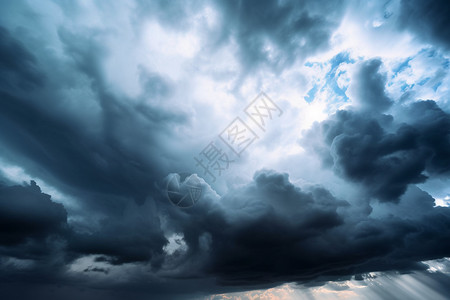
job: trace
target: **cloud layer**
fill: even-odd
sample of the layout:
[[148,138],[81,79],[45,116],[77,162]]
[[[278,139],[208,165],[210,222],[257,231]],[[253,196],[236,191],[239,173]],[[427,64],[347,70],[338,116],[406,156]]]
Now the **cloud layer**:
[[[313,286],[350,279],[368,279],[371,272],[429,272],[425,262],[450,256],[450,208],[435,205],[448,200],[450,167],[449,42],[448,5],[443,1],[392,1],[384,5],[327,1],[195,1],[190,5],[176,1],[133,2],[124,4],[45,2],[39,6],[22,2],[1,3],[0,40],[0,280],[7,297],[25,288],[41,299],[73,294],[81,287],[89,289],[86,297],[111,299],[124,297],[193,298],[221,293],[273,287],[287,283]],[[164,177],[177,172],[201,173],[192,160],[236,116],[242,117],[244,107],[262,88],[284,109],[282,120],[266,132],[257,131],[260,139],[233,164],[234,170],[212,184],[199,177],[203,189],[201,199],[191,209],[179,209],[166,199]],[[360,36],[360,32],[380,43],[375,47]],[[63,286],[56,293],[49,293],[54,285]],[[30,297],[22,290],[22,298]]]

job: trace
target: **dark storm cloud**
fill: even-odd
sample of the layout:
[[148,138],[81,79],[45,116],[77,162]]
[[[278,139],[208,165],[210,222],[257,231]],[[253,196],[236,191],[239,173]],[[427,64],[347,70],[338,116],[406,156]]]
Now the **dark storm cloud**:
[[[175,209],[171,224],[183,232],[189,251],[176,259],[185,264],[187,259],[195,257],[193,252],[203,253],[195,266],[204,266],[204,272],[219,279],[219,285],[250,286],[294,281],[301,282],[328,280],[374,271],[397,270],[405,271],[423,269],[419,261],[449,255],[450,248],[444,241],[450,237],[450,217],[448,208],[434,208],[432,198],[426,193],[415,188],[402,198],[402,207],[390,213],[378,208],[374,216],[356,211],[349,203],[335,198],[330,192],[320,186],[303,190],[289,182],[288,175],[270,171],[256,172],[253,182],[227,194],[220,199],[220,203],[205,201],[192,209],[181,213]],[[414,211],[419,206],[421,211]]]
[[[22,42],[20,37],[15,37],[5,28],[1,28],[2,63],[5,67],[2,76],[0,123],[3,154],[13,162],[19,163],[31,175],[36,174],[53,185],[78,197],[85,207],[94,208],[96,212],[111,214],[98,228],[88,228],[89,233],[78,233],[70,231],[67,235],[68,252],[74,257],[91,254],[105,255],[105,260],[114,264],[161,259],[162,249],[167,240],[162,235],[156,212],[149,213],[150,221],[140,222],[119,213],[127,206],[126,200],[131,198],[141,204],[147,195],[154,197],[153,182],[165,175],[164,166],[170,162],[158,161],[163,153],[167,154],[162,140],[170,135],[170,125],[186,123],[187,119],[183,114],[170,112],[143,104],[114,94],[106,82],[102,64],[104,57],[108,55],[102,40],[102,33],[79,28],[71,30],[60,28],[57,35],[63,46],[64,57],[55,58],[44,50],[45,44],[38,44],[29,38]],[[238,22],[224,28],[225,39],[234,34],[242,45],[241,50],[243,62],[252,57],[256,58],[249,66],[269,61],[262,51],[262,41],[267,38],[278,47],[281,55],[277,60],[284,60],[283,64],[292,62],[297,54],[289,54],[303,38],[302,57],[326,46],[334,21],[327,20],[319,13],[319,6],[307,2],[296,4],[288,3],[282,7],[271,1],[257,4],[258,12],[253,11],[248,4],[222,4],[229,6],[224,10],[226,18],[237,18]],[[90,101],[98,104],[99,114],[93,121],[91,113],[85,116],[86,124],[78,122],[58,105],[64,97],[60,87],[72,87],[84,82],[88,82]],[[162,98],[170,94],[170,88],[160,76],[141,70],[141,80],[146,94],[139,97]],[[161,4],[157,11],[179,12],[179,17],[188,14],[180,5]],[[161,13],[158,18],[174,18],[174,13]],[[84,113],[82,109],[69,112],[82,117]],[[33,94],[27,94],[25,86],[33,88]],[[85,130],[84,126],[99,126],[94,130]],[[190,232],[186,232],[185,238],[189,241]],[[67,12],[68,6],[62,5],[63,11]],[[260,21],[265,18],[271,25]],[[22,32],[26,33],[27,29],[22,27]]]
[[[170,255],[159,251],[159,268],[168,273],[168,279],[176,285],[174,278],[198,278],[194,290],[198,292],[221,292],[252,287],[271,286],[284,282],[317,283],[369,272],[390,270],[411,271],[425,268],[418,262],[450,255],[450,248],[446,242],[450,236],[450,208],[435,208],[432,197],[417,188],[409,190],[401,199],[401,206],[389,208],[375,207],[372,215],[357,210],[345,201],[337,199],[327,190],[318,186],[302,189],[292,184],[287,175],[270,171],[260,171],[255,174],[253,182],[231,191],[218,201],[205,187],[205,198],[190,210],[181,210],[173,206],[159,206],[159,215],[167,220],[168,229],[182,234],[188,250],[179,250]],[[135,261],[145,263],[153,258],[148,253],[157,248],[158,236],[145,235],[143,224],[136,223],[125,239],[120,234],[126,230],[116,223],[110,232],[104,231],[90,237],[63,230],[69,248],[58,254],[68,256],[75,251],[92,254],[104,253],[95,260],[112,265]],[[54,204],[34,186],[6,188],[12,190],[17,189],[47,199],[51,206],[58,207],[55,212],[64,212],[61,206]],[[43,230],[48,235],[60,226],[65,226],[65,213],[57,213],[55,218],[47,216],[54,226]],[[110,274],[109,268],[92,265],[82,270],[92,271],[97,268],[95,273]],[[26,224],[43,220],[29,213],[31,222],[16,217],[19,228]],[[200,285],[201,278],[217,278],[216,284]],[[193,287],[179,286],[171,292],[192,291]],[[142,278],[133,283],[145,289],[146,281]],[[167,288],[154,282],[156,290],[168,292]],[[147,224],[148,227],[162,226],[158,224]],[[32,206],[40,203],[35,198]],[[38,217],[43,208],[35,212]]]
[[265,67],[275,72],[279,72],[296,62],[328,48],[331,35],[339,25],[346,8],[346,1],[280,1],[274,0],[260,1],[256,0],[244,1],[235,0],[231,1],[194,1],[188,5],[181,1],[137,1],[136,15],[141,19],[157,18],[163,25],[182,31],[192,25],[190,16],[208,5],[215,8],[219,14],[218,21],[221,25],[207,33],[209,41],[205,50],[213,52],[230,43],[236,43],[238,47],[238,57],[241,64],[240,71],[241,77]]
[[382,201],[396,201],[405,192],[408,185],[425,181],[428,176],[448,176],[450,169],[449,157],[450,141],[450,115],[441,110],[434,101],[419,101],[402,108],[408,117],[407,123],[397,124],[392,116],[386,115],[372,115],[359,111],[339,111],[329,119],[314,126],[303,141],[305,146],[319,153],[327,166],[332,167],[340,175],[366,187],[368,194]]
[[[7,244],[2,252],[11,257],[31,255],[34,251],[49,255],[58,250],[61,242],[65,247],[54,257],[66,257],[70,261],[83,255],[95,254],[108,256],[110,262],[116,264],[131,262],[151,262],[155,267],[166,241],[162,233],[156,213],[149,208],[132,215],[125,214],[123,210],[137,203],[142,205],[146,197],[155,193],[154,182],[168,173],[164,169],[170,162],[169,151],[164,150],[164,139],[171,137],[170,126],[174,124],[183,124],[188,120],[183,113],[163,110],[144,103],[149,98],[164,98],[169,92],[163,80],[154,74],[141,73],[141,80],[145,85],[144,94],[134,102],[123,96],[118,96],[111,91],[104,79],[105,75],[101,67],[104,50],[100,41],[89,35],[77,34],[61,29],[58,36],[65,47],[65,58],[58,60],[42,51],[42,45],[22,43],[3,27],[1,33],[1,62],[5,67],[1,73],[0,108],[0,135],[2,156],[11,162],[18,165],[32,176],[36,176],[63,191],[77,197],[78,205],[89,211],[88,215],[100,215],[103,221],[98,225],[75,220],[80,227],[75,230],[71,227],[59,237],[57,243],[49,242],[48,236],[60,227],[57,221],[65,222],[66,215],[60,220],[56,214],[59,204],[51,204],[25,197],[23,201],[9,202],[1,207],[3,213],[11,218],[2,220],[2,242]],[[81,105],[74,110],[72,104],[65,110],[61,104],[67,96],[62,90],[65,86],[90,90],[88,102],[99,104],[97,116]],[[22,214],[31,216],[29,221],[15,211],[9,211],[16,206],[8,203],[22,205]],[[41,235],[42,239],[30,239],[29,234]],[[45,209],[48,220],[41,215]],[[22,186],[10,189],[24,189]],[[64,267],[60,261],[57,266]]]
[[[384,116],[379,119],[355,112],[347,111],[338,111],[332,118],[314,127],[309,134],[314,135],[320,132],[324,138],[316,146],[308,144],[322,154],[324,162],[333,167],[338,174],[350,179],[355,182],[363,184],[371,195],[383,201],[396,201],[405,191],[408,184],[422,182],[427,178],[422,174],[424,170],[427,156],[423,148],[417,146],[418,133],[413,127],[405,125],[392,133],[387,132],[383,127],[383,123],[393,122],[388,116]],[[306,145],[308,137],[303,141]]]
[[[37,246],[39,242],[45,247],[45,241],[49,236],[53,236],[63,235],[67,229],[67,214],[62,204],[52,202],[49,195],[43,194],[38,186],[32,181],[30,185],[24,186],[0,186],[0,244],[3,254],[8,253],[7,247],[12,247],[20,245],[31,246]],[[32,256],[33,251],[28,253],[24,251],[22,254],[27,256],[19,258],[28,258],[27,255]],[[34,248],[37,252],[45,253],[44,249]],[[18,253],[10,253],[14,255]]]
[[33,180],[30,185],[20,186],[0,186],[0,252],[6,256],[23,259],[38,259],[51,253],[53,248],[59,243],[62,247],[58,256],[65,256],[70,260],[74,259],[83,255],[96,254],[105,256],[98,258],[98,261],[105,261],[114,265],[132,262],[151,262],[154,257],[162,254],[162,248],[167,242],[160,231],[160,225],[157,218],[151,217],[151,212],[147,214],[145,219],[140,218],[138,214],[122,217],[120,222],[112,218],[103,220],[100,230],[88,233],[79,232],[67,224],[67,214],[62,204],[56,203],[51,200],[49,195],[43,193]]
[[168,243],[161,230],[161,225],[156,212],[141,208],[143,213],[136,212],[129,214],[124,213],[119,218],[110,217],[102,221],[100,228],[95,231],[86,233],[82,232],[72,232],[72,234],[67,236],[68,242],[68,250],[73,257],[92,254],[99,255],[95,261],[104,262],[114,265],[139,262],[144,264],[151,263],[152,267],[158,268],[160,264],[163,253],[163,247]]
[[0,78],[2,79],[0,82],[0,87],[6,89],[17,86],[26,90],[31,89],[34,87],[42,85],[44,81],[43,76],[36,64],[37,62],[35,57],[30,53],[27,50],[20,42],[11,36],[7,29],[0,27]]
[[[162,294],[185,293],[221,292],[258,286],[272,286],[286,281],[314,282],[382,270],[411,270],[423,268],[419,261],[449,256],[450,220],[448,208],[434,208],[431,196],[409,184],[424,181],[424,171],[430,176],[447,176],[449,171],[449,116],[432,101],[414,103],[405,108],[404,124],[397,124],[392,116],[379,115],[392,105],[384,92],[385,78],[379,73],[380,60],[365,62],[359,72],[360,80],[355,87],[364,107],[362,111],[343,111],[315,127],[319,132],[316,150],[345,177],[366,187],[370,195],[386,201],[400,199],[400,204],[386,214],[383,207],[363,212],[319,185],[301,189],[289,181],[288,175],[270,171],[257,171],[252,182],[230,191],[221,198],[204,183],[205,195],[193,209],[182,210],[170,205],[154,182],[169,173],[169,166],[181,165],[166,143],[174,135],[171,129],[190,121],[185,114],[151,106],[144,99],[166,99],[175,87],[161,76],[144,70],[140,72],[144,93],[132,99],[118,93],[108,83],[103,64],[108,54],[104,31],[75,27],[55,29],[55,37],[62,46],[61,53],[51,52],[43,39],[38,41],[14,34],[10,28],[0,29],[0,137],[2,158],[76,198],[86,218],[98,214],[94,224],[76,218],[68,224],[66,211],[62,205],[54,202],[35,185],[0,187],[0,220],[1,282],[21,282],[20,290],[32,283],[66,283],[69,287],[55,294],[67,296],[78,286],[102,287],[102,298],[118,297],[115,289],[127,292],[135,289],[162,299]],[[225,24],[214,43],[218,47],[234,38],[238,43],[238,51],[245,70],[268,66],[276,70],[327,47],[334,26],[338,25],[343,7],[333,2],[242,2],[215,2],[222,9]],[[191,12],[186,5],[161,2],[150,7],[164,20],[178,19],[181,28]],[[83,266],[81,275],[110,276],[115,269],[121,276],[100,283],[67,275],[69,267],[79,259],[95,255],[93,266]],[[187,244],[170,254],[163,249],[168,243],[165,234],[181,234],[178,245]],[[75,106],[68,98],[65,90],[82,90]],[[35,265],[25,271],[12,258],[32,260]],[[55,298],[46,285],[29,289]],[[274,46],[274,58],[265,49],[266,39]],[[129,275],[127,268],[142,267],[142,273]],[[68,8],[77,8],[66,3],[64,12],[70,16]],[[28,33],[26,26],[20,32]]]
[[[141,215],[134,213],[119,220],[111,218],[103,221],[101,231],[90,233],[80,233],[67,223],[67,213],[62,205],[51,200],[51,196],[43,193],[33,180],[30,185],[16,186],[0,185],[0,295],[7,298],[26,299],[32,294],[35,299],[55,299],[57,293],[65,294],[67,288],[77,295],[82,285],[87,295],[96,294],[95,290],[99,288],[106,289],[106,299],[122,299],[117,295],[122,293],[129,294],[132,288],[138,299],[148,298],[148,294],[155,295],[160,299],[174,299],[174,294],[188,291],[192,294],[196,292],[195,284],[191,286],[187,283],[168,279],[149,283],[147,278],[137,277],[132,281],[121,284],[104,283],[99,285],[85,278],[74,278],[72,274],[68,274],[68,266],[78,258],[88,254],[102,254],[96,257],[95,262],[105,263],[116,266],[126,263],[140,263],[144,266],[151,262],[151,267],[158,267],[156,255],[161,256],[162,247],[167,241],[155,233],[160,226],[147,210]],[[84,273],[95,273],[110,274],[110,267],[89,266],[81,270]],[[177,295],[176,299],[184,299],[184,295]],[[177,289],[174,285],[183,287]],[[30,290],[36,291],[30,294]]]
[[[31,281],[42,273],[49,282],[57,282],[67,280],[61,270],[76,259],[86,255],[101,255],[106,262],[115,265],[138,262],[158,269],[163,258],[163,248],[167,241],[163,234],[157,211],[152,206],[144,205],[146,197],[152,202],[157,197],[154,182],[166,175],[166,164],[172,163],[168,157],[170,150],[164,150],[164,140],[171,138],[170,125],[186,123],[187,119],[183,114],[153,107],[141,101],[134,101],[112,93],[105,80],[101,66],[103,51],[100,40],[66,31],[62,29],[59,33],[68,60],[56,62],[65,66],[66,72],[58,74],[58,66],[54,70],[55,74],[49,74],[43,65],[56,63],[43,55],[37,55],[39,47],[32,51],[9,34],[4,35],[10,40],[2,45],[12,58],[31,62],[11,64],[8,72],[13,73],[19,83],[29,81],[29,75],[38,72],[49,75],[33,88],[33,93],[27,94],[20,85],[3,87],[0,92],[0,137],[3,154],[21,167],[32,176],[36,176],[77,198],[78,204],[87,215],[82,218],[98,215],[101,220],[98,224],[75,220],[53,243],[53,232],[62,226],[57,221],[66,223],[66,219],[54,219],[53,207],[36,199],[29,206],[22,202],[22,214],[31,216],[29,220],[22,219],[19,213],[12,214],[8,203],[1,207],[3,213],[12,219],[4,219],[2,231],[3,253],[8,257],[34,257],[38,255],[54,256],[57,261],[53,264],[46,260],[28,272],[27,279]],[[70,86],[86,80],[92,93],[90,101],[98,104],[100,110],[94,121],[91,113],[81,107],[79,111],[55,110],[64,97],[59,88],[66,85]],[[163,98],[170,93],[169,88],[159,76],[142,72],[140,78],[145,86],[143,99]],[[41,239],[29,239],[34,230],[41,235]],[[134,207],[136,202],[141,208],[127,213],[126,210]],[[73,118],[73,114],[80,115],[84,125]],[[8,278],[15,269],[0,274]],[[48,221],[39,214],[44,210],[48,216]],[[53,203],[54,207],[60,207],[65,212],[61,205]],[[22,279],[18,274],[11,277]],[[36,71],[38,65],[43,69]],[[4,73],[6,77],[10,78],[10,74]]]
[[244,72],[250,72],[261,66],[268,66],[277,72],[288,66],[292,65],[296,60],[304,58],[328,47],[331,35],[340,22],[345,6],[345,2],[331,1],[282,1],[271,0],[267,1],[221,1],[219,7],[223,14],[224,25],[221,32],[215,40],[218,45],[231,39],[235,39],[239,46],[239,56],[244,68]]
[[380,73],[380,67],[382,63],[380,59],[373,59],[368,61],[365,61],[360,65],[358,70],[355,75],[355,83],[352,87],[355,91],[354,95],[358,101],[362,109],[371,112],[382,112],[387,110],[394,102],[385,94],[386,75]]
[[364,186],[369,196],[374,197],[382,201],[398,201],[399,197],[405,192],[409,184],[423,183],[429,176],[448,176],[450,168],[450,115],[442,110],[434,101],[420,101],[407,105],[400,105],[395,107],[394,116],[382,114],[395,103],[385,94],[386,76],[380,72],[381,60],[377,59],[361,62],[356,72],[350,87],[355,107],[348,110],[339,110],[327,120],[313,126],[302,140],[303,146],[319,154],[326,167],[332,167],[337,174]]
[[443,176],[450,176],[450,114],[449,114],[441,109],[436,102],[429,100],[416,102],[405,108],[401,111],[408,123],[409,123],[417,129],[419,142],[427,150],[428,158],[426,171],[432,175]]
[[423,41],[432,43],[443,47],[448,51],[450,48],[450,18],[448,17],[450,14],[450,4],[447,0],[416,1],[402,0],[400,14],[399,23],[401,27],[409,29],[416,33]]
[[[51,283],[60,281],[59,277],[65,269],[65,253],[66,239],[70,234],[70,229],[67,223],[67,214],[63,205],[53,202],[49,195],[43,193],[33,180],[30,185],[18,186],[10,186],[0,185],[0,281],[4,284],[20,282]],[[11,294],[7,295],[2,289],[0,293],[3,297],[10,298]]]
[[[156,144],[160,142],[158,135],[170,134],[166,129],[170,123],[182,123],[187,120],[182,114],[172,113],[141,104],[130,105],[128,99],[121,99],[108,91],[100,66],[102,49],[96,41],[86,39],[62,30],[60,33],[61,39],[71,60],[64,62],[68,69],[81,76],[88,76],[94,94],[91,100],[99,103],[101,110],[99,117],[93,124],[100,125],[97,137],[85,131],[83,126],[64,116],[65,112],[58,114],[48,108],[59,104],[61,93],[44,90],[26,96],[12,88],[5,88],[0,91],[2,100],[0,109],[1,137],[2,141],[22,162],[25,157],[30,163],[30,167],[43,168],[51,175],[45,179],[65,185],[87,192],[132,197],[141,204],[149,191],[149,183],[164,175],[161,171],[156,152]],[[8,73],[3,73],[2,82],[7,82],[12,72],[19,82],[45,84],[30,75],[46,72],[36,70],[37,58],[2,28],[2,37],[8,41],[2,43],[2,51],[10,54],[1,58],[4,64],[8,64]],[[148,90],[153,87],[150,83],[155,81],[154,77],[146,80],[148,76],[143,75]],[[58,84],[65,85],[70,79],[62,75]],[[78,113],[81,117],[84,113],[82,107]],[[159,96],[160,92],[155,91],[152,96]],[[50,86],[55,83],[47,82]]]

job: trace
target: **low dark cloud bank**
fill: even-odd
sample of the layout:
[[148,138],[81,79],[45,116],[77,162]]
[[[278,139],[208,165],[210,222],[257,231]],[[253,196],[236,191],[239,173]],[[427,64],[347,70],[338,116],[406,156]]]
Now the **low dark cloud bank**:
[[[434,207],[434,199],[418,188],[410,188],[400,201],[401,205],[393,208],[390,213],[372,216],[369,212],[363,213],[344,200],[337,199],[327,190],[318,186],[302,189],[290,183],[287,175],[269,171],[256,172],[253,182],[229,193],[219,200],[206,195],[201,203],[190,210],[180,210],[175,207],[159,208],[159,218],[169,218],[169,230],[183,234],[188,250],[179,250],[169,255],[161,251],[165,241],[154,235],[141,224],[136,228],[124,218],[100,231],[86,235],[76,232],[66,224],[66,214],[62,206],[54,203],[33,184],[29,186],[2,187],[0,195],[2,211],[8,218],[2,220],[2,232],[1,247],[3,253],[15,258],[39,258],[42,264],[54,261],[56,257],[49,257],[46,248],[54,243],[59,245],[58,252],[52,252],[52,256],[65,256],[58,263],[69,262],[80,255],[93,254],[101,255],[96,261],[116,266],[129,262],[142,263],[153,262],[151,269],[170,272],[170,277],[203,278],[211,276],[217,279],[217,291],[227,290],[222,285],[235,287],[268,286],[291,281],[302,283],[350,278],[354,275],[377,271],[397,270],[401,271],[422,270],[426,268],[420,261],[448,256],[450,249],[446,242],[450,237],[450,208]],[[67,283],[62,266],[54,263],[52,268],[54,276],[46,275],[54,282]],[[23,207],[26,203],[40,207],[24,213]],[[2,276],[10,275],[11,270],[4,269]],[[39,266],[32,270],[35,275],[41,272]],[[197,291],[207,289],[199,285]],[[157,224],[147,224],[154,228]],[[113,230],[105,229],[112,226]]]
[[[20,245],[31,246],[23,251],[17,258],[27,258],[46,253],[46,249],[40,248],[46,246],[46,240],[54,236],[64,235],[67,228],[67,214],[63,205],[52,202],[49,195],[43,194],[34,181],[28,186],[1,186],[0,197],[0,225],[1,231],[0,235],[1,245],[5,246],[6,255],[10,249]],[[12,254],[16,255],[19,254],[13,251]]]

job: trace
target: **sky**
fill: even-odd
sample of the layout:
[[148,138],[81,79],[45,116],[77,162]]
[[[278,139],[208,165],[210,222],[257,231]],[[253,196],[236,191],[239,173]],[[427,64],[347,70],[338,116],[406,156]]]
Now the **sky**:
[[268,0],[116,1],[20,1],[0,1],[0,298],[5,299],[211,299],[446,299],[450,298],[450,8],[448,1],[391,0],[385,1]]

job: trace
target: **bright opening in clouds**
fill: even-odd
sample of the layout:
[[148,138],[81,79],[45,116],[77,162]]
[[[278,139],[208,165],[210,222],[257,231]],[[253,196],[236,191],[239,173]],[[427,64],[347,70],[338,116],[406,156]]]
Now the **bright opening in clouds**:
[[450,6],[448,1],[389,0],[383,1],[251,0],[139,1],[20,1],[3,1],[0,5],[0,293],[1,299],[448,299],[450,295]]

